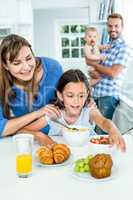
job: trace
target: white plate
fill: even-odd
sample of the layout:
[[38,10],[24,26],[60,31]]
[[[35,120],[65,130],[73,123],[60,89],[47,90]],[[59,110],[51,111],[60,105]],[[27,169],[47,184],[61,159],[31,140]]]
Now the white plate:
[[46,164],[40,163],[40,162],[36,156],[35,161],[35,162],[38,166],[45,167],[58,167],[67,165],[72,163],[73,161],[73,157],[71,154],[68,159],[62,163],[58,164],[50,164],[52,165]]
[[118,177],[118,166],[117,168],[114,164],[112,167],[112,171],[110,176],[105,178],[97,179],[91,176],[92,175],[88,172],[82,173],[74,172],[74,169],[75,163],[71,165],[70,168],[70,172],[71,176],[80,180],[86,181],[90,182],[89,181],[93,182],[91,181],[96,182],[100,182],[109,181]]

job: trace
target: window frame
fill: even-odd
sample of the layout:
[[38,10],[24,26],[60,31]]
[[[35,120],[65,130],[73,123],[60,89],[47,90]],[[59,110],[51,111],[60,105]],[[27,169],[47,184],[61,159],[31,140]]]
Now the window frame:
[[[60,32],[61,28],[61,26],[66,26],[64,25],[71,27],[69,26],[79,25],[77,26],[81,25],[86,26],[88,25],[88,20],[84,18],[85,19],[64,19],[56,20],[55,23],[55,44],[56,50],[55,48],[56,53],[56,57],[60,60],[64,61],[63,62],[67,61],[71,61],[73,62],[77,60],[79,60],[83,61],[84,57],[75,57],[75,58],[70,56],[69,58],[63,58],[62,55],[62,49],[61,38],[66,37],[66,35],[68,36],[69,40],[74,38],[74,40],[76,36],[79,38],[84,37],[85,32],[75,34],[75,32],[73,35],[69,33],[68,35],[64,33],[62,33]],[[69,46],[69,51],[72,51],[70,50],[77,48],[75,49],[79,49],[81,50],[83,48],[80,44],[79,48],[75,46],[76,47]]]

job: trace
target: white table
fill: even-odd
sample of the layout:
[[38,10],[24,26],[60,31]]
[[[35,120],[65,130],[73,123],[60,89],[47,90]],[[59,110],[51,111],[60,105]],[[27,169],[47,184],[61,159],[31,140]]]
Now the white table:
[[[127,152],[123,153],[119,152],[116,157],[119,165],[118,176],[114,179],[104,182],[94,182],[79,180],[72,177],[69,172],[69,166],[58,167],[54,168],[49,168],[39,167],[34,164],[33,168],[33,172],[32,176],[26,179],[22,178],[18,178],[15,171],[15,148],[11,137],[0,140],[0,199],[5,200],[11,200],[9,199],[18,200],[65,200],[73,200],[71,199],[81,200],[82,199],[87,200],[91,199],[96,200],[98,199],[103,200],[113,200],[119,199],[124,200],[128,199],[128,200],[132,199],[133,181],[133,139],[131,135],[126,135],[125,138],[127,145]],[[78,155],[84,154],[89,149],[81,148],[73,148],[74,158]],[[58,141],[62,141],[62,138],[58,138],[54,138]],[[130,199],[127,197],[130,196]]]

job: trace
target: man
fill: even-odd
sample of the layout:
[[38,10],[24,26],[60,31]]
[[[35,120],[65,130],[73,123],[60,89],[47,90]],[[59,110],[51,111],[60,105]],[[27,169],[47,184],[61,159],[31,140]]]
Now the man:
[[[129,57],[129,48],[124,40],[121,35],[122,34],[123,26],[123,19],[121,15],[116,13],[112,13],[114,14],[109,15],[107,19],[107,29],[109,36],[109,43],[112,47],[104,51],[104,56],[108,58],[106,60],[99,63],[90,60],[86,58],[86,63],[91,66],[98,72],[101,74],[102,79],[97,84],[93,86],[93,96],[99,109],[104,116],[109,119],[112,119],[113,115],[114,112],[119,102],[120,88],[121,83],[126,71]],[[99,134],[107,134],[102,131],[97,126],[95,131]],[[91,77],[96,78],[96,77],[92,70]]]

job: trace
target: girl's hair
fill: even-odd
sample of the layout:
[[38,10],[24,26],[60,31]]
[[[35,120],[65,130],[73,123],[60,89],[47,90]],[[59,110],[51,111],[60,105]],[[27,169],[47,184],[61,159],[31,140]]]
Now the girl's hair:
[[[10,72],[3,67],[7,65],[7,60],[9,60],[11,64],[17,56],[18,56],[19,52],[23,46],[29,47],[33,55],[34,55],[30,44],[29,43],[26,39],[18,35],[12,34],[4,38],[0,46],[0,102],[3,107],[3,113],[5,117],[9,118],[10,116],[10,112],[9,99],[15,99],[16,95],[11,89],[14,83],[15,78],[12,76]],[[41,68],[41,64],[39,60],[36,60],[36,66],[33,78],[31,81],[26,82],[25,86],[24,87],[27,92],[28,96],[28,97],[32,96],[33,98],[28,98],[28,104],[31,105],[34,97],[37,93],[38,89],[38,83],[37,85],[36,75]]]
[[[77,69],[71,69],[67,71],[63,73],[63,74],[60,78],[57,85],[57,91],[61,93],[62,94],[66,85],[71,82],[76,83],[83,82],[85,84],[88,95],[87,99],[86,100],[85,104],[86,106],[89,102],[91,97],[91,91],[89,83],[87,78],[83,72],[81,70]],[[56,93],[56,100],[55,105],[59,107],[60,109],[64,108],[64,106],[63,102],[61,102],[58,98]]]

